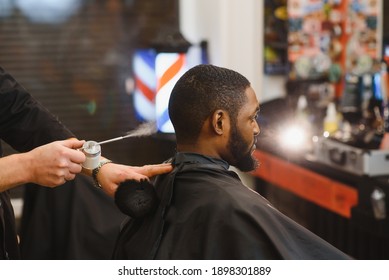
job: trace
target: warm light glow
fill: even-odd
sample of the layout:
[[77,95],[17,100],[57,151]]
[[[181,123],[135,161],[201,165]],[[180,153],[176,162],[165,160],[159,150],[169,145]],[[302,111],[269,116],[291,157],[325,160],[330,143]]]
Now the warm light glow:
[[301,127],[294,125],[293,125],[281,131],[279,138],[279,141],[282,147],[287,149],[290,150],[300,150],[306,146],[307,142],[307,132]]

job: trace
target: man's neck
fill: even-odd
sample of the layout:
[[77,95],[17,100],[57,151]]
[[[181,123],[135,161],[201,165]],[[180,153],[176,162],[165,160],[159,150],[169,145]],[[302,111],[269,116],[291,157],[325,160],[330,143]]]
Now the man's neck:
[[177,145],[177,152],[184,153],[193,153],[203,155],[214,158],[221,159],[221,158],[218,153],[217,154],[211,146],[192,144],[179,144],[181,145]]

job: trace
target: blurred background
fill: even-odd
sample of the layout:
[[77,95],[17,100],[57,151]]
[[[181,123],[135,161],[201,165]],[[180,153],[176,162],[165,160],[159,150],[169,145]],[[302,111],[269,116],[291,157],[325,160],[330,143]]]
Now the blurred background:
[[[103,155],[119,163],[137,165],[163,162],[175,153],[174,135],[166,114],[167,103],[172,85],[190,67],[200,63],[209,63],[237,70],[249,79],[261,103],[259,122],[262,128],[256,154],[262,163],[261,167],[251,174],[239,174],[245,182],[265,196],[280,210],[353,257],[375,259],[389,257],[389,223],[386,206],[389,202],[389,156],[386,136],[389,129],[387,63],[389,59],[389,4],[381,0],[169,0],[0,0],[0,65],[13,75],[30,93],[62,121],[80,139],[100,141],[123,135],[145,122],[158,122],[158,133],[142,138],[131,138],[102,146]],[[112,201],[94,189],[89,178],[80,177],[71,184],[52,191],[33,186],[21,187],[13,191],[13,201],[24,240],[25,258],[58,258],[62,259],[107,258],[124,216],[115,207]],[[172,65],[178,70],[168,78],[168,83],[160,84]],[[44,237],[37,227],[51,227]],[[82,243],[92,235],[97,236],[94,242]],[[43,249],[39,248],[46,238],[51,243]],[[15,152],[5,144],[5,155]],[[105,226],[110,219],[108,232]],[[293,130],[296,123],[300,130]],[[25,189],[31,190],[26,196]]]

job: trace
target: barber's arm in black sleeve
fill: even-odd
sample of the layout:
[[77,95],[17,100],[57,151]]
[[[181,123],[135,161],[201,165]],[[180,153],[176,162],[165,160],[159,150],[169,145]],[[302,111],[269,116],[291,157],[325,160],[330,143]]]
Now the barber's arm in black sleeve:
[[10,74],[0,67],[0,138],[11,145],[15,149],[22,152],[30,150],[38,146],[57,140],[67,139],[74,136],[60,121],[26,91]]

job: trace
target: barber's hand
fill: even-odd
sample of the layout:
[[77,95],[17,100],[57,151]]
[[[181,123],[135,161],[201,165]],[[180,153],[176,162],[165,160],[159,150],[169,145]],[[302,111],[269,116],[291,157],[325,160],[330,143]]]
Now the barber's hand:
[[27,153],[28,165],[27,169],[31,177],[29,181],[38,184],[49,187],[55,187],[75,178],[75,175],[81,172],[82,168],[80,164],[85,161],[85,156],[83,152],[76,149],[81,148],[85,141],[81,141],[76,139],[68,139],[70,140],[57,141],[38,147]]
[[170,172],[173,170],[171,163],[162,164],[148,165],[137,167],[129,166],[113,163],[103,165],[97,175],[97,178],[105,193],[113,197],[118,185],[126,180],[135,180],[139,181],[142,179],[147,179],[154,176]]

